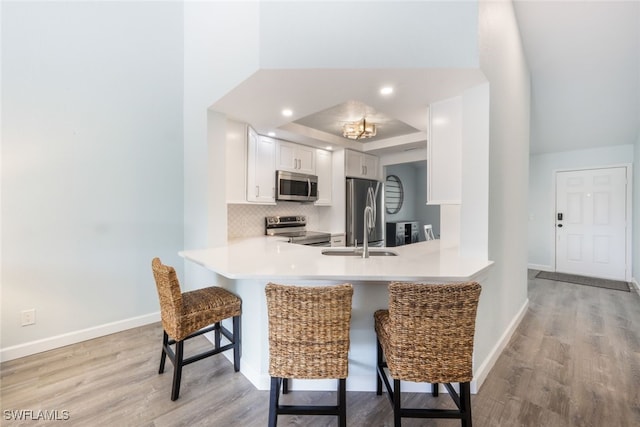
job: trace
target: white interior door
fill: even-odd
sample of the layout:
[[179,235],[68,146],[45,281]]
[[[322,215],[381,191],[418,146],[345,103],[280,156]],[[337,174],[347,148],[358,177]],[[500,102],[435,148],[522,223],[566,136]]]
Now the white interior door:
[[556,271],[593,277],[625,280],[626,260],[626,167],[557,172],[556,177]]

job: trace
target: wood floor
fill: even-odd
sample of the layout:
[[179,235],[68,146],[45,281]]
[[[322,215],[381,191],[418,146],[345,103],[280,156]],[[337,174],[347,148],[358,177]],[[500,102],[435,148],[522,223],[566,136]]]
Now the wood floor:
[[[640,426],[640,297],[637,293],[616,291],[533,278],[535,272],[529,272],[529,309],[509,344],[477,394],[472,396],[474,426],[578,426],[609,427]],[[188,366],[184,370],[180,399],[175,402],[170,401],[171,364],[163,375],[157,375],[161,337],[161,325],[155,324],[4,363],[1,367],[1,426],[63,425],[68,426],[265,426],[267,422],[268,391],[257,391],[240,373],[234,373],[232,364],[220,354]],[[378,397],[374,393],[348,392],[348,425],[353,426],[392,426],[391,409],[386,396]],[[279,426],[337,426],[334,417],[309,417],[281,416]],[[67,421],[15,421],[12,410],[32,410],[32,418],[42,415],[38,410],[57,411],[54,415]],[[334,394],[319,392],[295,392],[286,397],[318,402],[333,402]],[[447,394],[434,398],[412,394],[405,397],[411,404],[434,403],[443,407],[451,405]],[[403,426],[459,426],[459,420],[407,420]],[[208,344],[203,337],[196,347]]]

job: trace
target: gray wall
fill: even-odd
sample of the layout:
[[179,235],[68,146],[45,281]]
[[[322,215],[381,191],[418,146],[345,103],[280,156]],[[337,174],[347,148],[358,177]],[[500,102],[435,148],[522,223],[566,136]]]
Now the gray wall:
[[[157,318],[158,300],[150,268],[153,256],[180,267],[178,254],[183,242],[182,84],[183,31],[182,4],[175,2],[2,2],[2,16],[2,315],[1,344],[3,350],[31,342],[50,339],[76,331],[85,331],[84,337],[106,333],[92,328],[133,319],[129,325]],[[20,311],[35,308],[36,325],[20,327]]]
[[420,229],[420,241],[424,241],[423,224],[432,224],[436,238],[440,233],[440,207],[432,205],[426,206],[427,161],[422,162],[406,163],[386,166],[385,171],[385,176],[394,175],[398,176],[402,182],[405,193],[404,203],[400,211],[396,214],[386,214],[386,222],[401,221],[418,221]]

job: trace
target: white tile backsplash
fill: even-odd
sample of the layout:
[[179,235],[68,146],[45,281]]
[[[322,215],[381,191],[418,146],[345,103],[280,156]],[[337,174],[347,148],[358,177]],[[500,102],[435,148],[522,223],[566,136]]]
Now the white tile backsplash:
[[276,205],[246,204],[227,204],[228,231],[228,239],[232,239],[242,237],[252,237],[264,235],[265,231],[265,217],[270,216],[305,215],[307,218],[307,229],[318,231],[320,222],[319,213],[320,209],[312,204],[307,204],[292,202],[280,202]]

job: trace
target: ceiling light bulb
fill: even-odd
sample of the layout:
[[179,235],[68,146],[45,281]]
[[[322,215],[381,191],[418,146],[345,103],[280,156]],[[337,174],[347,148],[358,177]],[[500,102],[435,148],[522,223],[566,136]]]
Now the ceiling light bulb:
[[276,135],[276,133],[272,131],[270,132],[268,132],[268,136],[273,137],[277,136]]
[[282,111],[282,115],[286,117],[289,117],[293,115],[293,114],[292,110],[288,109],[283,109]]
[[393,87],[389,86],[385,86],[380,89],[380,94],[385,95],[389,95],[393,93]]

